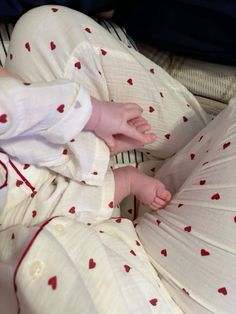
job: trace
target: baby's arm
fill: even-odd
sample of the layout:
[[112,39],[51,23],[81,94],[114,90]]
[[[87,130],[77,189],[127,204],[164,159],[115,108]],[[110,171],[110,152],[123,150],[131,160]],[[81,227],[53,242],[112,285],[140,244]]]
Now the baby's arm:
[[[31,83],[25,83],[8,76],[9,77],[0,77],[0,148],[9,155],[18,159],[21,163],[33,164],[42,167],[46,167],[55,171],[63,175],[78,181],[84,180],[89,184],[99,185],[102,181],[106,172],[109,160],[109,150],[103,142],[90,132],[81,132],[88,121],[92,111],[92,107],[90,97],[87,91],[75,82],[70,80],[56,80],[51,82]],[[95,176],[93,172],[98,171],[100,168],[99,175]]]

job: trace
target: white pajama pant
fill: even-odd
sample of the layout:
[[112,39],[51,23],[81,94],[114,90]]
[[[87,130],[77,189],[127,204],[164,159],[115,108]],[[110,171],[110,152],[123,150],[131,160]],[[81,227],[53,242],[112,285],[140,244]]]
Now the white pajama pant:
[[[144,108],[144,113],[158,137],[156,142],[145,147],[144,151],[159,159],[171,157],[183,147],[201,130],[200,134],[176,155],[166,162],[157,174],[174,193],[173,199],[166,209],[159,211],[157,215],[147,213],[137,221],[136,230],[150,259],[160,276],[161,284],[147,261],[147,256],[143,251],[139,256],[131,245],[134,241],[139,248],[130,221],[113,219],[89,227],[69,218],[55,218],[41,229],[37,238],[15,272],[15,281],[23,288],[16,291],[18,306],[24,306],[24,313],[43,313],[47,311],[51,313],[63,313],[63,306],[78,308],[76,296],[72,292],[79,285],[77,296],[89,303],[88,313],[131,313],[168,312],[177,313],[178,309],[162,287],[163,282],[170,295],[185,313],[234,313],[236,308],[235,264],[235,230],[236,224],[235,201],[233,195],[235,188],[234,154],[235,114],[233,105],[205,129],[209,119],[192,95],[180,84],[174,80],[160,68],[134,50],[118,42],[89,18],[75,11],[60,7],[47,6],[32,11],[24,16],[18,23],[13,35],[6,67],[30,81],[48,81],[61,77],[74,79],[90,91],[90,94],[98,98],[118,102],[135,102]],[[102,278],[109,281],[109,273],[106,266],[98,271],[92,282],[85,270],[82,280],[77,260],[79,248],[86,255],[87,271],[96,268],[98,260],[103,261],[103,252],[108,247],[105,260],[113,266],[112,285],[108,284],[111,294],[103,293],[101,286],[95,284]],[[64,244],[54,250],[54,254],[49,253],[50,232],[57,220],[59,225],[56,230],[66,238]],[[57,273],[63,275],[62,279],[67,291],[63,300]],[[120,264],[127,275],[135,268],[136,273],[131,279],[119,275]],[[50,300],[43,287],[42,278],[51,292],[60,292]],[[91,283],[88,288],[90,297],[84,291],[84,281]],[[33,277],[25,276],[34,262]],[[37,306],[31,303],[30,291],[38,302]],[[130,256],[140,257],[131,266]],[[104,231],[101,227],[106,228],[106,238],[97,230]],[[6,253],[6,261],[13,260],[12,255]],[[24,46],[29,41],[31,48],[29,52]],[[76,278],[70,273],[74,266]],[[67,268],[69,255],[72,266]],[[89,238],[82,242],[83,233]],[[99,237],[93,238],[95,232],[99,232]],[[37,293],[45,292],[41,299]],[[85,314],[85,305],[81,304],[81,308]],[[80,62],[80,67],[75,67],[75,62]],[[8,234],[12,237],[12,226]],[[99,255],[95,257],[90,252],[94,252]],[[72,236],[74,228],[76,236]],[[115,301],[115,307],[110,301]]]

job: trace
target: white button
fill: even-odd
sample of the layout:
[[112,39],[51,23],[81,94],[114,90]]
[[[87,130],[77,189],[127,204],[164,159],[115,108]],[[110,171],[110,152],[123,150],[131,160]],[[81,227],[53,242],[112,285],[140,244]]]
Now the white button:
[[63,235],[65,233],[65,229],[63,225],[61,224],[57,224],[56,226],[55,224],[54,230],[55,228],[55,232],[58,234],[56,235]]
[[35,279],[41,276],[42,273],[45,266],[46,265],[42,262],[40,261],[36,261],[32,263],[29,269],[30,276],[34,279]]

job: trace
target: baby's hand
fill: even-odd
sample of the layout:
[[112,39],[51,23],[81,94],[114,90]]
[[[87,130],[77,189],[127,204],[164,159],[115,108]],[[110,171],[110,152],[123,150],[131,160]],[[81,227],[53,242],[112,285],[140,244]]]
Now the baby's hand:
[[85,130],[90,130],[94,131],[96,135],[103,139],[107,144],[112,152],[116,149],[116,135],[122,135],[122,140],[126,139],[133,140],[137,143],[139,143],[138,147],[139,146],[155,141],[155,135],[146,131],[150,129],[149,123],[142,117],[142,108],[136,104],[130,103],[123,103],[125,104],[111,102],[99,101],[92,97],[93,112],[91,117],[86,126],[85,125]]

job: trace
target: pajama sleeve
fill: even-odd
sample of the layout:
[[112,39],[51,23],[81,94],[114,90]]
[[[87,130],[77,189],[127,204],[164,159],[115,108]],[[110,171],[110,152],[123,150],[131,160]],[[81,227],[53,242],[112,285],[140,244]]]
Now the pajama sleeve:
[[[0,78],[0,145],[3,150],[9,154],[17,158],[23,163],[27,163],[47,167],[61,174],[78,181],[86,181],[86,183],[98,185],[102,183],[107,167],[109,159],[109,151],[105,144],[91,132],[81,132],[91,116],[92,108],[90,97],[85,89],[73,81],[67,80],[56,80],[51,82],[27,84],[12,78]],[[99,175],[94,176],[94,173],[98,173],[99,168]]]

